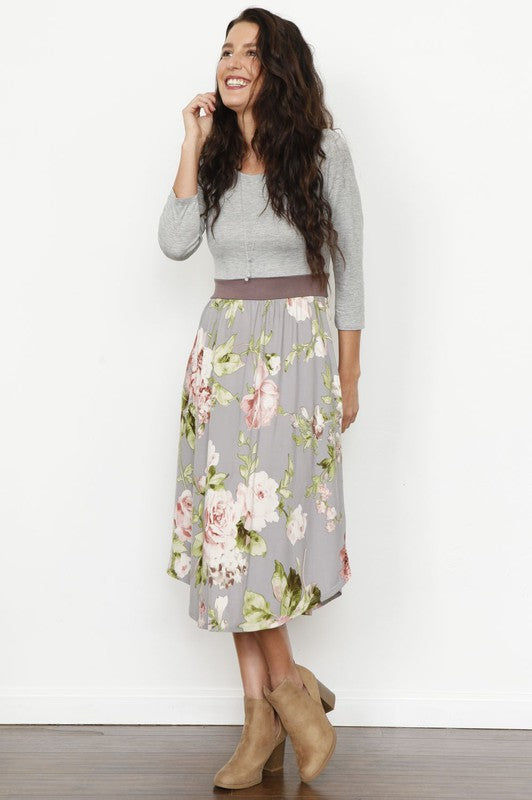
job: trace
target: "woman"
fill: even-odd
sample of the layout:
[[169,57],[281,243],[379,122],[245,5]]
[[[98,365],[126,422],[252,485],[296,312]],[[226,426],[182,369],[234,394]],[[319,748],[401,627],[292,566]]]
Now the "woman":
[[[245,721],[240,742],[228,762],[214,775],[215,786],[245,788],[261,782],[263,772],[282,768],[286,735],[291,736],[302,780],[308,782],[321,773],[334,752],[336,734],[325,713],[333,708],[335,697],[308,669],[294,662],[286,622],[299,615],[307,615],[339,596],[350,575],[343,496],[340,436],[357,417],[360,337],[365,320],[362,269],[362,210],[352,161],[346,141],[333,127],[309,48],[296,25],[262,8],[248,8],[228,25],[217,68],[216,91],[199,94],[183,110],[185,133],[177,175],[159,221],[158,242],[169,259],[186,260],[198,249],[205,231],[215,267],[215,288],[202,312],[186,367],[182,396],[177,485],[169,575],[190,585],[189,613],[203,630],[233,632],[243,686]],[[335,324],[339,332],[339,356],[337,364],[331,333],[327,267],[331,255],[335,274]]]

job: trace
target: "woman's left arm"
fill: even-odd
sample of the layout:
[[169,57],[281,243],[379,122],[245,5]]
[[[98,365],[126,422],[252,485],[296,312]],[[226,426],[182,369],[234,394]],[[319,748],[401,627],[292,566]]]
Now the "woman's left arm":
[[359,409],[358,392],[358,380],[361,372],[360,365],[360,352],[361,330],[342,330],[338,329],[339,358],[339,374],[340,380],[343,412],[342,419],[342,433],[355,421]]
[[325,180],[327,196],[331,205],[334,226],[338,233],[338,243],[346,260],[337,252],[333,262],[335,281],[335,325],[338,331],[338,366],[343,407],[342,432],[354,422],[358,412],[358,381],[360,374],[360,351],[361,331],[365,326],[363,262],[363,215],[360,194],[349,146],[343,134],[333,129],[327,132],[327,156],[325,164]]

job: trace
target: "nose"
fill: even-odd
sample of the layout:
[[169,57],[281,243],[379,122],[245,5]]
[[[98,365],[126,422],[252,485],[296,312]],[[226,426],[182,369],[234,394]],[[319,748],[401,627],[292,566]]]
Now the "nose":
[[241,66],[241,64],[238,58],[234,55],[230,57],[229,62],[230,68],[238,68],[238,70]]

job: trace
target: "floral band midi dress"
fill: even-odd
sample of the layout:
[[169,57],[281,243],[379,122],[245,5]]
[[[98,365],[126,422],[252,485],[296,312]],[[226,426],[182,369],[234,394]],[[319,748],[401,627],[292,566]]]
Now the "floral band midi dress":
[[[189,345],[181,396],[176,486],[167,574],[189,586],[189,614],[200,628],[211,631],[242,632],[276,627],[299,615],[308,615],[340,595],[350,577],[343,487],[341,434],[342,397],[333,337],[333,314],[327,292],[320,289],[306,262],[304,237],[270,210],[264,174],[236,173],[234,186],[222,197],[222,210],[212,233],[201,214],[204,209],[201,187],[194,197],[177,198],[172,189],[161,214],[158,234],[160,247],[169,258],[183,262],[197,251],[205,231],[215,267],[214,289],[203,308]],[[352,159],[345,137],[334,129],[324,129],[322,137],[324,193],[330,203],[345,264],[339,254],[333,261],[335,284],[334,323],[339,330],[364,328],[364,293],[362,271],[362,210]],[[327,265],[331,263],[330,252],[325,252]]]

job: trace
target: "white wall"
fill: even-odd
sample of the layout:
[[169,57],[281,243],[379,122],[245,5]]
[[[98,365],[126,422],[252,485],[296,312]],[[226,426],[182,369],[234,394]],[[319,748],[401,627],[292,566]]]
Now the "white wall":
[[[212,287],[212,262],[206,243],[188,263],[171,262],[158,250],[157,219],[175,176],[183,132],[181,109],[197,92],[213,89],[216,58],[228,22],[246,5],[210,2],[189,6],[160,0],[152,3],[28,3],[11,7],[2,36],[2,275],[2,535],[0,701],[2,723],[241,722],[241,685],[232,636],[201,631],[188,615],[188,588],[165,575],[170,544],[181,382],[193,330]],[[346,10],[345,4],[280,3],[266,7],[295,21],[313,47],[330,106],[351,145],[363,200],[365,219],[366,328],[363,333],[359,415],[343,442],[352,577],[340,600],[289,625],[296,657],[338,693],[334,724],[532,727],[531,478],[531,69],[529,8],[522,2],[379,1]]]

